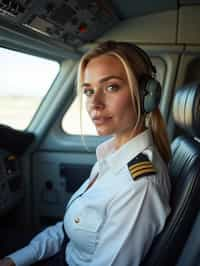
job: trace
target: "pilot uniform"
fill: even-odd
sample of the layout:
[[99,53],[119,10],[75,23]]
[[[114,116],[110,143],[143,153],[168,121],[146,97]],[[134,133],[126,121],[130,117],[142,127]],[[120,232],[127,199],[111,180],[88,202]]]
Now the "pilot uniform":
[[93,168],[89,177],[71,198],[67,206],[64,218],[64,222],[60,222],[53,226],[49,227],[33,239],[28,246],[10,255],[17,265],[29,265],[37,261],[53,255],[58,252],[62,244],[64,237],[63,227],[70,239],[66,247],[65,256],[68,266],[138,266],[150,247],[155,236],[163,229],[166,219],[170,212],[169,200],[170,198],[170,184],[167,167],[161,158],[153,142],[150,129],[147,129],[123,145],[117,150],[114,149],[114,139],[109,140],[98,146],[97,151],[97,161]]

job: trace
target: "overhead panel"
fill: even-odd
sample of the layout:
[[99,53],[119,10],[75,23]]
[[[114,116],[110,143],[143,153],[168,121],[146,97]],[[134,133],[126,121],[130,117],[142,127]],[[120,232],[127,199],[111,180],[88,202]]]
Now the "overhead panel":
[[42,0],[38,1],[30,0],[0,0],[0,15],[5,17],[23,26],[28,27],[32,30],[35,30],[50,37],[71,45],[78,46],[86,42],[94,40],[118,22],[118,18],[113,9],[111,3],[108,1],[102,1],[98,0],[94,1],[90,0]]
[[179,11],[179,22],[178,33],[178,37],[177,39],[178,43],[197,44],[199,44],[200,42],[199,26],[200,22],[200,15],[199,17],[200,11],[200,6],[189,6],[185,5],[187,6],[182,6]]
[[137,17],[147,15],[145,14],[158,13],[164,11],[175,9],[177,9],[178,5],[177,0],[172,0],[164,1],[156,0],[152,1],[146,0],[135,1],[131,0],[112,0],[112,4],[115,9],[116,12],[121,19],[126,19],[132,17]]
[[200,0],[179,0],[179,4],[182,5],[191,5],[200,4]]

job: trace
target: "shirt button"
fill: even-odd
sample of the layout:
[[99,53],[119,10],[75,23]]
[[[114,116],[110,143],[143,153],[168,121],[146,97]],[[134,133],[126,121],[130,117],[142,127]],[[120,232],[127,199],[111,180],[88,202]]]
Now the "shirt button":
[[79,222],[80,224],[80,218],[78,217],[77,216],[74,220],[74,222],[78,224]]

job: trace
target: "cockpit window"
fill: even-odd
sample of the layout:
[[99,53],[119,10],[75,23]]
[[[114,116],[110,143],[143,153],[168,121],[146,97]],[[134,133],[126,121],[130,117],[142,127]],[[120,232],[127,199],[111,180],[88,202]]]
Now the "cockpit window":
[[59,70],[59,64],[58,62],[19,52],[0,47],[0,117],[0,124],[5,124],[15,128],[23,130],[29,125],[33,116],[54,80]]

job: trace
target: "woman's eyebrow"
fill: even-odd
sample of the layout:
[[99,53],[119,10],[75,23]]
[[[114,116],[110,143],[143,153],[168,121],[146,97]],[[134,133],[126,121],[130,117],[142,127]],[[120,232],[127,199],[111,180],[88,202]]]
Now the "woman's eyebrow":
[[118,76],[110,75],[112,76],[108,76],[103,78],[98,82],[102,83],[107,81],[111,79],[116,79],[123,80],[123,78],[119,76]]
[[81,87],[85,87],[90,86],[90,83],[83,83],[82,82]]
[[[99,80],[99,83],[102,83],[107,81],[111,79],[118,79],[123,81],[123,78],[119,77],[121,76],[116,76],[112,75],[111,76],[107,76]],[[86,87],[92,85],[89,83],[84,83],[80,86],[82,87]]]

